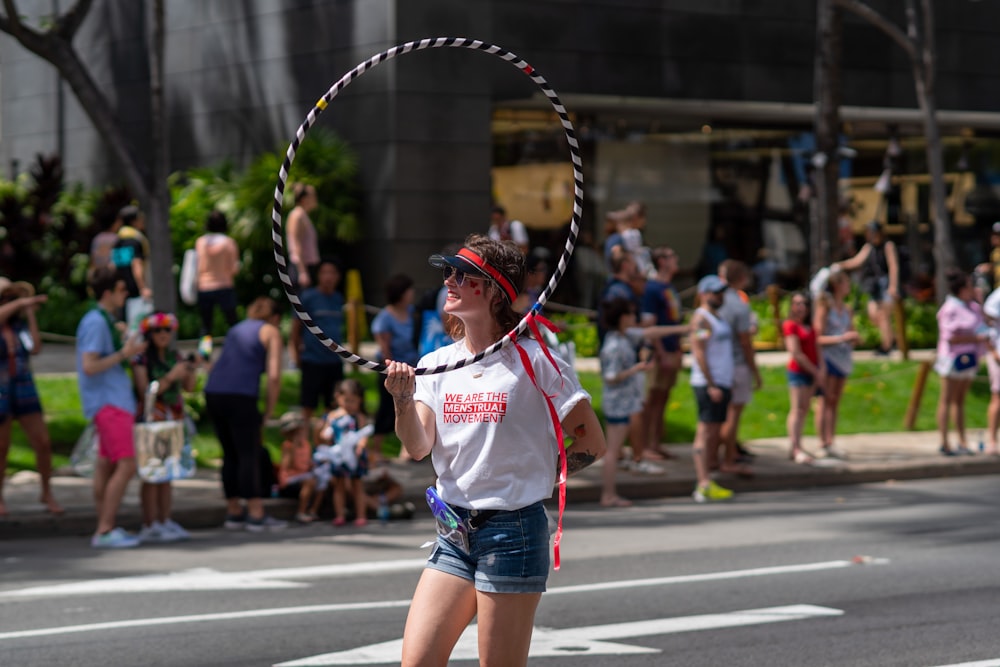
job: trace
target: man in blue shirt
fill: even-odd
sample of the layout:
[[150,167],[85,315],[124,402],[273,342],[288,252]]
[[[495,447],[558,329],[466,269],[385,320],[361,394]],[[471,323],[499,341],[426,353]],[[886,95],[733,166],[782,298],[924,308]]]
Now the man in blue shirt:
[[[292,361],[301,369],[300,402],[305,420],[308,424],[322,397],[325,408],[329,410],[335,407],[333,403],[335,386],[344,378],[342,359],[321,343],[317,337],[305,330],[300,319],[296,317],[292,322],[289,351]],[[329,258],[322,258],[316,269],[317,286],[304,290],[300,296],[303,305],[314,321],[329,337],[338,342],[344,341],[344,297],[337,291],[341,278],[341,271],[336,261]]]
[[138,546],[138,539],[115,525],[117,512],[129,482],[136,472],[133,432],[136,405],[132,381],[127,371],[130,359],[145,351],[146,343],[141,336],[132,336],[123,344],[113,316],[123,307],[128,294],[125,282],[113,267],[97,267],[92,274],[89,282],[98,304],[83,317],[76,332],[78,385],[85,418],[93,421],[99,443],[93,483],[97,514],[97,528],[90,544],[95,548],[126,548]]

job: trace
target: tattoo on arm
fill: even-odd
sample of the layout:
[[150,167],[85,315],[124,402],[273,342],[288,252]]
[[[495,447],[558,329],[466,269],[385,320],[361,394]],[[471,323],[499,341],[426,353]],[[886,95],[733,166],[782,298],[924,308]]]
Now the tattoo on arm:
[[413,405],[413,394],[408,394],[403,396],[394,397],[394,401],[395,415],[397,419],[407,410]]
[[570,476],[594,463],[596,459],[594,455],[588,452],[567,452],[567,474]]

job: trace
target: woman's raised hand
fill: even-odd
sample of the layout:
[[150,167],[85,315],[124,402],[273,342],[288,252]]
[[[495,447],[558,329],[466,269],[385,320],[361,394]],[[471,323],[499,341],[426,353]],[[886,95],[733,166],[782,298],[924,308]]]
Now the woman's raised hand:
[[397,401],[404,401],[412,398],[415,391],[415,375],[414,368],[405,363],[388,360],[387,364],[386,381],[385,385],[386,389],[393,397]]

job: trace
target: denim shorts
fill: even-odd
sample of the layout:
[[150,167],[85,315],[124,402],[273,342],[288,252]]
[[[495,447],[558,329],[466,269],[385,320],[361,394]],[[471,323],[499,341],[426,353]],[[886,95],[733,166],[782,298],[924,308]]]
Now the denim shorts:
[[[541,501],[520,509],[495,513],[484,525],[469,532],[470,553],[466,554],[439,535],[428,560],[427,567],[460,577],[474,583],[476,590],[488,593],[540,593],[545,591],[550,565],[548,516]],[[450,506],[464,520],[470,517],[471,510]]]
[[800,371],[787,370],[786,373],[788,384],[792,387],[797,387],[810,386],[815,382],[812,374]]

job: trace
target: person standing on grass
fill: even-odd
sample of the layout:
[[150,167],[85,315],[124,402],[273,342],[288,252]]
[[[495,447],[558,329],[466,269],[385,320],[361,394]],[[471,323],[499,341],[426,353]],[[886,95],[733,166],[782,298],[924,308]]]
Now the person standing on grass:
[[729,324],[735,337],[732,348],[734,368],[731,400],[728,407],[727,416],[721,432],[722,460],[718,461],[719,451],[709,451],[709,464],[718,463],[720,471],[746,477],[752,476],[752,471],[746,464],[737,462],[739,425],[745,407],[751,400],[753,391],[761,389],[762,381],[756,361],[752,337],[753,321],[751,309],[743,297],[743,291],[749,282],[749,271],[744,263],[736,260],[726,259],[719,266],[719,276],[727,286],[718,316]]
[[822,353],[822,361],[826,370],[826,379],[821,395],[817,397],[816,416],[817,421],[816,428],[823,449],[824,457],[842,460],[846,456],[834,443],[840,401],[849,375],[853,367],[853,347],[859,336],[853,325],[853,312],[845,300],[851,289],[850,277],[840,269],[831,272],[825,289],[817,300],[813,321],[818,343]]
[[639,361],[638,348],[643,342],[669,335],[675,337],[688,331],[685,325],[638,327],[634,304],[628,299],[616,298],[604,304],[603,311],[608,332],[600,352],[601,372],[603,384],[602,405],[606,423],[606,451],[603,463],[601,505],[605,507],[628,507],[632,502],[617,495],[615,481],[619,453],[628,433],[630,420],[643,410],[644,373],[655,364],[655,360]]
[[[653,356],[649,387],[644,407],[644,419],[647,438],[647,454],[657,453],[665,458],[674,458],[663,444],[665,411],[682,365],[683,354],[678,335],[652,339]],[[657,247],[652,252],[652,262],[656,272],[654,277],[647,281],[642,302],[642,320],[644,324],[663,326],[680,324],[682,320],[681,300],[671,281],[678,270],[679,259],[676,252],[668,247]]]
[[288,272],[293,285],[303,289],[312,285],[312,271],[320,260],[317,232],[309,214],[318,207],[319,203],[316,188],[312,185],[297,183],[292,187],[295,206],[289,214],[287,220],[287,236],[289,261]]
[[896,301],[900,298],[899,271],[899,254],[895,243],[887,238],[882,224],[877,221],[873,221],[867,224],[867,242],[855,256],[835,264],[831,267],[847,271],[862,268],[861,287],[869,296],[867,308],[868,317],[877,327],[880,333],[880,346],[874,353],[880,356],[887,356],[893,347],[892,313]]
[[[982,308],[985,319],[990,328],[990,342],[986,355],[986,359],[991,395],[987,413],[987,432],[988,442],[986,453],[995,456],[1000,454],[998,446],[998,431],[1000,431],[1000,285],[989,294],[985,300]],[[994,237],[1000,237],[1000,223],[994,223]],[[1000,240],[996,246],[1000,247]]]
[[89,284],[98,305],[82,318],[76,332],[76,362],[80,397],[85,417],[93,422],[99,441],[98,454],[94,472],[93,485],[98,524],[90,543],[93,548],[128,548],[139,546],[139,539],[115,525],[117,513],[128,484],[136,472],[134,440],[133,434],[136,406],[132,383],[127,371],[130,359],[146,350],[147,345],[140,335],[132,335],[123,343],[113,315],[123,308],[128,297],[128,288],[114,267],[97,267],[91,274]]
[[693,359],[690,382],[697,402],[698,418],[693,448],[693,458],[698,485],[691,496],[699,503],[726,500],[732,497],[733,492],[719,485],[711,479],[708,452],[718,448],[721,437],[721,429],[726,420],[733,378],[733,332],[728,323],[719,317],[718,310],[722,305],[727,286],[717,275],[711,274],[700,279],[697,289],[701,304],[695,312],[691,322],[691,347]]
[[[413,366],[417,364],[419,356],[414,339],[414,309],[413,305],[415,293],[412,277],[402,274],[392,275],[386,282],[384,289],[386,305],[374,318],[371,325],[371,332],[379,348],[375,360],[385,362],[390,360],[397,361]],[[379,404],[374,420],[374,435],[370,438],[369,447],[380,458],[385,435],[395,432],[395,418],[393,412],[393,399],[386,387],[386,376],[380,373],[377,379],[379,395]],[[405,460],[408,455],[405,449],[400,452],[400,457]]]
[[36,317],[36,309],[48,299],[45,295],[37,296],[32,285],[25,282],[14,282],[0,276],[0,518],[7,517],[7,512],[2,493],[11,438],[11,427],[15,420],[19,423],[35,453],[41,488],[40,501],[49,513],[59,515],[64,512],[51,491],[52,462],[50,438],[30,365],[30,356],[40,353],[42,344]]
[[232,327],[238,321],[237,310],[237,298],[233,280],[240,270],[239,249],[235,240],[227,234],[228,224],[226,217],[221,211],[215,210],[210,213],[206,222],[206,233],[198,238],[195,243],[195,250],[197,257],[197,305],[201,322],[200,337],[212,336],[215,309],[218,307],[222,313],[228,327]]
[[[227,513],[224,524],[226,529],[256,532],[280,530],[286,527],[286,522],[265,515],[262,497],[271,489],[264,487],[265,473],[273,471],[267,452],[262,443],[262,428],[274,413],[280,391],[282,342],[279,326],[281,318],[277,302],[267,297],[258,297],[247,309],[247,317],[229,330],[222,353],[212,367],[204,388],[206,408],[223,451],[222,482],[226,499]],[[261,413],[258,406],[261,374],[267,374],[265,410]]]
[[790,356],[787,368],[790,399],[789,412],[786,421],[786,427],[791,446],[789,458],[799,464],[813,464],[813,457],[802,448],[801,440],[806,417],[809,411],[812,397],[824,386],[826,379],[825,366],[820,363],[817,346],[816,331],[812,325],[811,302],[807,294],[799,292],[792,295],[790,303],[789,318],[783,322],[782,331],[786,349]]
[[[952,268],[946,275],[949,293],[937,314],[939,336],[935,369],[941,378],[942,383],[937,410],[937,422],[941,440],[940,453],[945,456],[966,455],[972,454],[967,443],[965,424],[965,399],[978,370],[979,360],[989,339],[989,331],[984,319],[982,308],[976,300],[971,275]],[[957,449],[950,446],[948,438],[949,419],[954,418],[958,439]]]
[[[343,360],[329,349],[314,335],[306,330],[298,317],[293,317],[291,326],[289,344],[289,357],[301,373],[299,400],[303,417],[312,432],[313,416],[321,401],[328,412],[335,407],[334,392],[337,385],[343,378]],[[321,258],[316,269],[316,285],[302,291],[300,298],[303,306],[310,314],[315,324],[334,340],[339,341],[344,340],[344,297],[338,290],[341,278],[341,271],[336,260],[329,258]]]

